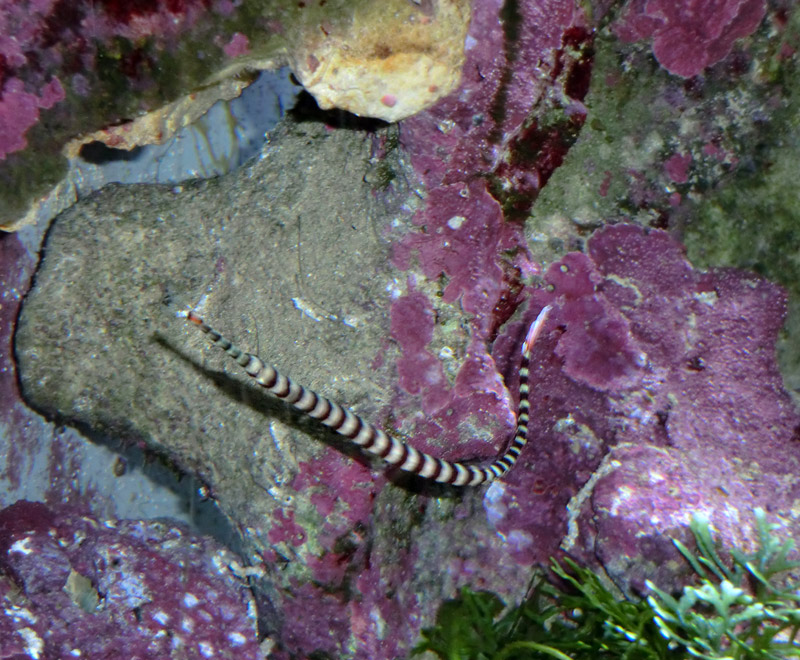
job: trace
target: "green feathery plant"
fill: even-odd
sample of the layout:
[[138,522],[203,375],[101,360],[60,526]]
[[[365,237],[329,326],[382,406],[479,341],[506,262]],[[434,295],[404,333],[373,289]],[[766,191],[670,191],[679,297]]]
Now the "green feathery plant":
[[800,585],[790,581],[785,573],[800,566],[787,558],[795,544],[791,540],[783,541],[772,535],[776,528],[767,523],[764,511],[756,508],[757,548],[751,555],[736,549],[724,553],[715,542],[707,520],[696,515],[690,525],[696,541],[696,555],[677,539],[673,542],[698,576],[696,584],[685,587],[677,599],[649,582],[650,595],[643,601],[619,599],[595,574],[567,559],[563,566],[554,560],[550,569],[568,586],[562,589],[540,579],[532,588],[531,593],[520,606],[509,610],[495,594],[462,589],[459,599],[445,602],[438,612],[435,626],[425,630],[414,654],[429,650],[443,660],[534,660],[554,658],[561,660],[674,660],[694,657],[706,660],[781,660],[800,656]]

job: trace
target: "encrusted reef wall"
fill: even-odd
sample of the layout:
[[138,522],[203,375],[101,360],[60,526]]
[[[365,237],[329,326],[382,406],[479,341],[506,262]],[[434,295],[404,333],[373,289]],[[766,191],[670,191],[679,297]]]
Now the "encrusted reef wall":
[[[687,574],[670,538],[688,539],[691,514],[704,513],[724,540],[746,548],[753,538],[752,509],[763,506],[783,536],[798,536],[798,412],[793,400],[796,330],[782,323],[798,313],[794,261],[784,248],[797,243],[787,167],[797,148],[789,130],[800,113],[795,97],[800,18],[789,4],[761,1],[698,3],[536,1],[447,5],[468,23],[457,89],[398,124],[367,126],[333,113],[293,113],[246,168],[217,179],[178,186],[110,187],[63,213],[50,228],[34,281],[18,318],[13,351],[26,404],[49,418],[141,446],[202,483],[203,495],[216,501],[241,540],[241,564],[232,568],[255,592],[263,652],[275,657],[398,658],[408,654],[441,602],[466,584],[519,601],[537,567],[565,554],[601,571],[626,595],[641,594],[646,578],[670,590]],[[494,458],[514,431],[521,339],[545,304],[553,308],[531,354],[529,444],[508,476],[482,489],[452,489],[387,470],[256,388],[180,314],[191,307],[243,347],[420,449],[451,460]],[[316,51],[297,65],[314,74],[323,60]],[[437,3],[422,3],[404,16],[435,15]],[[377,105],[398,107],[398,95],[382,88]],[[136,616],[153,616],[157,604],[144,600]],[[0,309],[4,319],[14,319],[18,301]],[[778,368],[775,346],[782,339],[784,374]],[[767,189],[766,201],[748,192]]]

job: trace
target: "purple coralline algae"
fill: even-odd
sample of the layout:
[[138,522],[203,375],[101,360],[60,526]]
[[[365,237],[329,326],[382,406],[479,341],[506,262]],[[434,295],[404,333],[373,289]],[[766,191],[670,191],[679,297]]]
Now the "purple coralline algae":
[[25,134],[29,128],[38,122],[40,109],[49,109],[65,98],[65,93],[58,78],[54,78],[40,88],[40,96],[27,92],[21,80],[13,79],[7,82],[3,91],[3,97],[0,101],[0,124],[4,128],[0,135],[0,159],[4,159],[8,154],[24,149],[27,145]]
[[783,387],[775,356],[775,344],[787,307],[782,288],[754,275],[730,269],[695,271],[666,232],[619,224],[599,231],[589,240],[586,253],[571,253],[550,267],[545,276],[547,287],[533,293],[533,308],[553,304],[547,331],[535,347],[532,373],[530,443],[517,466],[503,482],[491,485],[484,500],[489,518],[520,563],[544,562],[559,549],[552,530],[567,525],[561,548],[588,562],[597,557],[610,575],[627,588],[640,589],[645,578],[670,582],[675,569],[661,560],[675,557],[668,535],[683,534],[693,512],[705,514],[722,536],[745,547],[755,537],[748,511],[763,506],[790,535],[797,532],[791,507],[800,495],[800,485],[793,476],[800,467],[797,439],[800,417]]
[[43,504],[21,500],[0,512],[0,597],[4,603],[0,622],[0,657],[31,658],[85,657],[100,660],[106,658],[262,658],[255,632],[255,619],[250,592],[227,568],[234,556],[205,538],[195,537],[175,525],[154,521],[99,521],[86,516],[56,512]]
[[735,40],[751,35],[761,23],[766,11],[765,0],[632,0],[625,9],[622,17],[615,26],[615,31],[621,39],[632,42],[644,39],[652,39],[652,51],[660,65],[671,73],[687,78],[698,75],[727,56],[732,51]]
[[434,326],[433,306],[410,280],[410,291],[395,302],[392,311],[392,334],[402,352],[398,365],[402,389],[415,400],[399,398],[394,409],[424,408],[425,417],[409,432],[422,449],[429,437],[444,439],[444,457],[482,451],[478,442],[475,447],[455,446],[458,427],[472,414],[480,423],[497,422],[505,435],[513,429],[512,403],[500,378],[505,365],[497,365],[485,348],[524,300],[522,280],[538,272],[538,265],[529,259],[520,220],[530,208],[543,185],[561,161],[586,116],[581,101],[587,90],[589,59],[584,49],[592,40],[582,12],[573,0],[549,0],[516,5],[510,15],[500,2],[474,3],[461,87],[438,104],[400,124],[401,141],[428,192],[424,205],[412,219],[416,228],[394,247],[394,264],[408,270],[415,263],[430,282],[444,276],[446,282],[441,301],[460,306],[471,318],[471,333],[465,359],[451,389],[438,359],[428,349]]

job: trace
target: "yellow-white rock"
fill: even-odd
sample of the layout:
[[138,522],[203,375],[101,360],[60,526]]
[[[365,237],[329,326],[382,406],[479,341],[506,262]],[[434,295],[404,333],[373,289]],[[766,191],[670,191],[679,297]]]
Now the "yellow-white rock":
[[398,121],[430,106],[458,86],[464,58],[464,44],[470,17],[470,3],[466,0],[423,0],[417,3],[406,0],[383,0],[379,2],[361,3],[350,21],[336,24],[309,24],[290,55],[293,71],[301,83],[314,97],[322,109],[339,108],[361,116],[373,117],[389,121]]

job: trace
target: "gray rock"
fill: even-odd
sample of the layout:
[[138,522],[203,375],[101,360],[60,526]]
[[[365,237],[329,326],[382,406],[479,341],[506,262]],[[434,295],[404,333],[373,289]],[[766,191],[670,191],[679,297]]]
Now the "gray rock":
[[[154,186],[110,187],[59,216],[47,238],[46,253],[18,322],[16,345],[22,388],[29,403],[45,414],[86,429],[144,444],[178,468],[199,478],[241,535],[246,560],[267,576],[258,584],[279,613],[262,622],[265,632],[294,652],[324,651],[346,655],[346,647],[383,648],[379,658],[405,654],[440,601],[500,543],[480,509],[480,492],[466,491],[457,499],[424,499],[407,490],[389,487],[381,467],[346,450],[336,437],[254,387],[239,369],[178,313],[192,306],[218,329],[302,383],[344,403],[380,426],[392,428],[392,405],[396,390],[396,350],[388,338],[390,297],[407,275],[389,265],[390,247],[384,237],[393,222],[405,228],[413,202],[399,175],[394,192],[376,189],[364,179],[387,179],[370,168],[371,139],[360,133],[304,124],[283,126],[256,162],[226,177],[173,188]],[[501,591],[521,593],[529,576],[512,562],[493,563],[489,580]]]
[[[175,313],[195,305],[210,322],[305,383],[339,397],[370,415],[386,403],[380,373],[369,367],[385,329],[387,247],[378,237],[387,212],[363,180],[370,144],[359,134],[308,126],[285,129],[256,163],[232,176],[175,188],[152,186],[110,187],[59,217],[48,236],[45,256],[20,318],[15,343],[24,393],[33,407],[74,424],[144,443],[175,461],[179,468],[202,476],[229,512],[251,510],[252,522],[266,518],[281,501],[276,489],[292,478],[297,463],[325,451],[324,443],[300,437],[296,416],[248,384],[240,369],[207,346],[204,337]],[[327,163],[343,163],[334,171]]]

